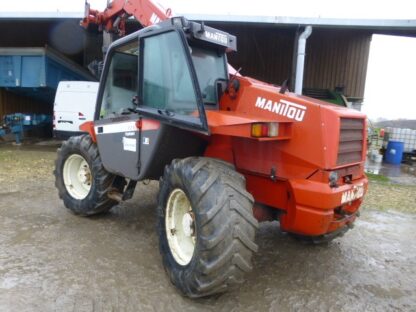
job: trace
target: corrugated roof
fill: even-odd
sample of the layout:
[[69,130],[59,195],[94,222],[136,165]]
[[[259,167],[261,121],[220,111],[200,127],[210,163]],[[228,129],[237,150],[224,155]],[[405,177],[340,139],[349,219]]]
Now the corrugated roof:
[[75,18],[80,19],[84,17],[84,12],[0,12],[0,19],[58,19],[62,18],[64,19],[71,18]]
[[[322,26],[333,27],[372,29],[377,29],[381,30],[386,29],[390,30],[397,29],[409,29],[416,30],[416,20],[412,19],[352,19],[330,18],[306,17],[274,16],[262,16],[240,15],[221,15],[199,14],[188,14],[184,14],[189,20],[196,20],[222,22],[245,23],[274,24],[293,26],[302,25]],[[0,12],[0,19],[49,19],[72,18],[83,18],[85,12]]]
[[231,15],[216,15],[194,14],[186,14],[186,18],[193,20],[213,21],[220,22],[252,23],[280,24],[283,25],[301,25],[324,26],[329,26],[338,27],[380,29],[416,29],[416,20],[408,19],[351,19],[329,18],[292,17],[286,16],[265,16]]

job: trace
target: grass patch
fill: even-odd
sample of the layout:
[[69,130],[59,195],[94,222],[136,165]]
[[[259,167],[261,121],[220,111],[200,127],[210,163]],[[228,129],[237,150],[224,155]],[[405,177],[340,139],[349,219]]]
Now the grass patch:
[[370,182],[372,181],[377,182],[381,182],[386,183],[390,181],[389,178],[383,175],[376,174],[370,173],[366,173],[367,177],[369,178]]
[[56,153],[44,149],[28,150],[24,150],[20,147],[8,146],[0,146],[0,185],[4,186],[0,191],[0,195],[5,189],[13,191],[22,191],[22,185],[35,185],[41,181],[53,181],[53,177],[52,173],[54,164],[54,158],[56,157]]
[[404,212],[416,213],[416,185],[393,184],[387,176],[370,173],[366,173],[369,180],[369,185],[368,192],[364,198],[363,208],[382,210],[382,211],[393,210]]
[[416,185],[398,185],[394,184],[375,181],[370,180],[368,192],[364,198],[363,208],[382,210],[382,211],[393,210],[404,212],[416,213]]

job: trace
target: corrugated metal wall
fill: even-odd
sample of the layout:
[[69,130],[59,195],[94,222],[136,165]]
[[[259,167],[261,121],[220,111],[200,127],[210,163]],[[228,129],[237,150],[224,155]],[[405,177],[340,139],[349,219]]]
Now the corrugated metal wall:
[[[333,89],[338,86],[344,86],[345,94],[350,97],[363,98],[371,37],[371,32],[364,30],[324,29],[315,27],[307,43],[304,88]],[[242,67],[242,74],[268,82],[280,85],[285,79],[292,78],[292,64],[296,32],[296,28],[275,27],[271,26],[247,24],[241,26],[223,23],[210,23],[215,27],[225,30],[237,36],[238,40],[238,52],[229,55],[229,61],[236,68]]]
[[[327,29],[314,27],[312,34],[307,43],[307,49],[304,88],[333,89],[337,86],[344,86],[346,95],[350,97],[363,98],[364,93],[367,64],[371,39],[371,32],[365,30]],[[216,23],[212,22],[212,26],[228,31],[238,37],[238,52],[229,54],[229,61],[236,68],[242,67],[242,74],[275,84],[281,84],[285,79],[292,78],[293,54],[297,29],[293,27],[248,23],[244,24]],[[22,21],[18,23],[11,21],[1,21],[0,26],[4,27],[4,35],[1,42],[1,46],[20,46],[49,44],[54,45],[52,34],[63,30],[73,30],[78,34],[80,30],[74,21],[54,21],[44,22]],[[83,48],[87,47],[87,52],[76,51],[71,57],[82,64],[83,57],[88,61],[94,58],[94,53],[101,57],[100,40],[90,37]],[[30,100],[13,100],[20,105],[29,105]],[[38,107],[35,100],[31,111],[42,110],[46,107]],[[0,107],[0,114],[10,106],[2,104],[4,108]],[[19,106],[12,111],[18,111],[26,107]],[[35,32],[25,36],[29,28]],[[79,38],[77,42],[83,39]]]
[[0,89],[0,122],[3,120],[3,116],[9,114],[18,112],[21,113],[39,113],[48,114],[52,115],[53,111],[53,106],[36,100],[35,99],[18,95],[1,88]]
[[229,62],[237,69],[242,67],[241,74],[248,76],[264,81],[279,85],[285,80],[291,77],[292,60],[296,30],[295,29],[258,26],[252,24],[236,25],[212,23],[213,26],[237,36],[238,52],[228,54]]
[[333,89],[338,86],[345,86],[344,94],[351,97],[363,98],[365,85],[370,44],[372,36],[370,32],[357,30],[329,29],[316,29],[312,34],[307,43],[307,53],[305,65],[304,87],[308,88]]

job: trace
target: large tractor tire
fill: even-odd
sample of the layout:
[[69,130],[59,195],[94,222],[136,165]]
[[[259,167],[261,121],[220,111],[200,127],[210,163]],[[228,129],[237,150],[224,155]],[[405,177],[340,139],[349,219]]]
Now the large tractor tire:
[[258,248],[255,242],[255,236],[258,223],[252,214],[253,198],[246,190],[244,177],[235,171],[232,165],[221,161],[208,158],[200,158],[192,157],[181,160],[174,160],[170,166],[166,166],[164,175],[160,182],[160,191],[158,199],[158,226],[160,250],[165,268],[168,273],[173,284],[185,295],[192,298],[201,297],[224,292],[243,282],[243,275],[252,270],[251,258]]
[[89,135],[80,135],[82,136],[71,137],[66,141],[63,142],[62,146],[58,150],[58,155],[56,160],[54,173],[55,177],[55,184],[59,193],[59,197],[63,200],[65,207],[77,215],[88,216],[106,212],[118,203],[107,197],[108,192],[113,189],[113,183],[116,176],[106,171],[103,166],[97,146],[92,140]]

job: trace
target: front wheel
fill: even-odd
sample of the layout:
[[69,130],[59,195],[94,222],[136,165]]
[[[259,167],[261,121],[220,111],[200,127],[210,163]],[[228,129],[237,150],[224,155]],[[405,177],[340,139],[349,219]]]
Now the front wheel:
[[253,253],[257,251],[257,246],[254,241],[258,224],[252,214],[253,198],[245,189],[245,180],[243,176],[236,172],[230,164],[215,159],[191,157],[186,159],[173,161],[171,165],[166,167],[160,183],[160,191],[158,199],[158,228],[161,253],[164,265],[174,285],[185,295],[191,297],[201,297],[223,292],[243,282],[243,275],[252,269],[251,260]]
[[58,150],[54,173],[55,177],[55,185],[58,190],[59,196],[63,201],[66,208],[79,215],[87,216],[105,212],[112,208],[117,202],[108,198],[107,193],[113,189],[113,184],[116,176],[106,171],[100,158],[97,146],[92,140],[89,135],[80,135],[82,136],[70,137],[68,140],[63,142],[62,146]]

